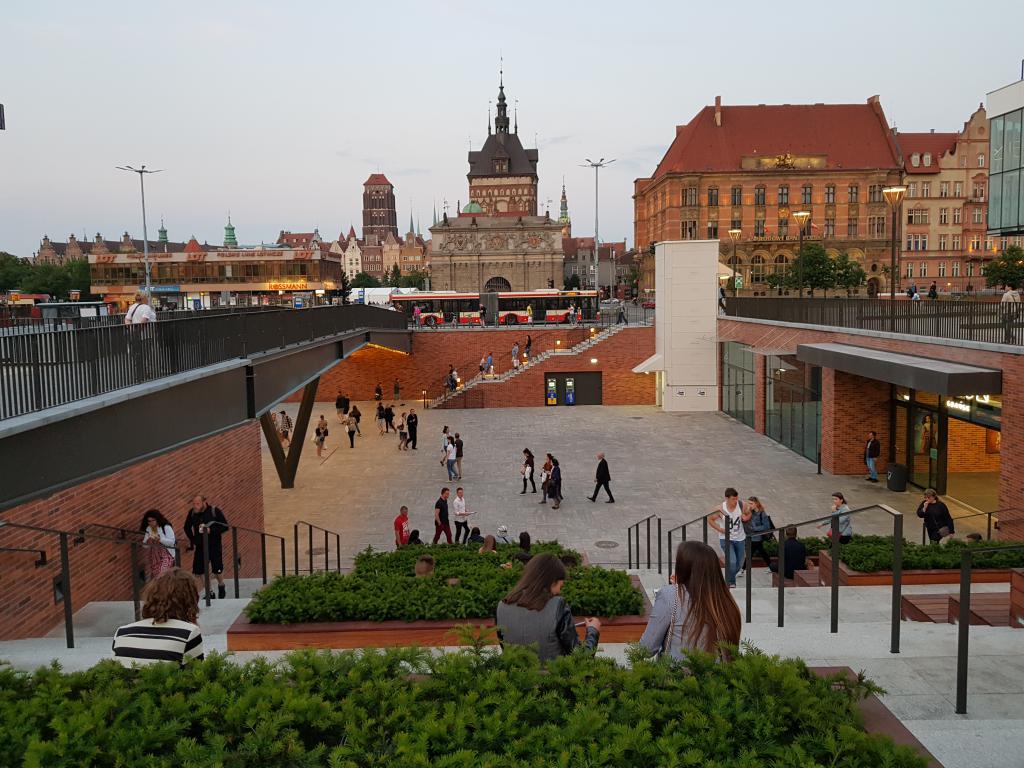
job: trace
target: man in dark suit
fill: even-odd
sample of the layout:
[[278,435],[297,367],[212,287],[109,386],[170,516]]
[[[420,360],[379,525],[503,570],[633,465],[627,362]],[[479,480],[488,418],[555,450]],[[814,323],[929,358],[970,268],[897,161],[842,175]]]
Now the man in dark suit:
[[603,453],[597,454],[598,464],[596,472],[596,483],[594,492],[591,497],[587,497],[593,502],[596,502],[596,497],[599,490],[603,487],[608,496],[606,503],[614,503],[614,499],[609,484],[611,479],[608,464]]
[[878,477],[876,465],[876,461],[880,454],[881,446],[874,431],[870,431],[865,446],[864,460],[869,472],[869,476],[865,479],[871,482],[878,483]]

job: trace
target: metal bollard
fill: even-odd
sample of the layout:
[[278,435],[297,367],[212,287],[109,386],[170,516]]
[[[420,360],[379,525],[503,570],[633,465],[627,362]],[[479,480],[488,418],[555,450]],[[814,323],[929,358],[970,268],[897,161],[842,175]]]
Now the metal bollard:
[[832,545],[831,549],[832,559],[832,579],[830,595],[831,600],[830,611],[830,633],[838,633],[838,607],[839,585],[839,567],[840,551],[838,515],[833,514],[831,520]]
[[903,531],[903,517],[900,515],[893,518],[894,526],[893,539],[894,545],[893,560],[892,593],[891,644],[890,653],[900,653],[901,611],[902,583]]
[[140,601],[140,590],[138,580],[138,570],[137,543],[133,540],[130,544],[130,560],[132,595],[134,614],[134,620],[138,622],[141,618]]
[[208,608],[211,604],[210,562],[209,557],[209,530],[202,532],[202,541],[204,564],[205,604]]

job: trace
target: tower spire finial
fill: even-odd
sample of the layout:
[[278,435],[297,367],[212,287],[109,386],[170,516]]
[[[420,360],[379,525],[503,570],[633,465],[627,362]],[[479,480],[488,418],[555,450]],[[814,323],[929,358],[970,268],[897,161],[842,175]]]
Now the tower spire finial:
[[513,132],[517,134],[518,132],[518,122],[517,118],[518,104],[518,99],[514,99],[514,128]]

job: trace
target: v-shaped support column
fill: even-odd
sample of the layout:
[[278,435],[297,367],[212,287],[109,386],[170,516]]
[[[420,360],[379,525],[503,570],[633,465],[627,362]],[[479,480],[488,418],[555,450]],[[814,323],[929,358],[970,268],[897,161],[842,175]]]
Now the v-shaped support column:
[[263,414],[260,418],[261,426],[275,464],[283,489],[294,488],[294,482],[300,457],[305,440],[319,380],[318,376],[304,387],[303,394],[287,453],[282,446],[279,435],[269,412]]

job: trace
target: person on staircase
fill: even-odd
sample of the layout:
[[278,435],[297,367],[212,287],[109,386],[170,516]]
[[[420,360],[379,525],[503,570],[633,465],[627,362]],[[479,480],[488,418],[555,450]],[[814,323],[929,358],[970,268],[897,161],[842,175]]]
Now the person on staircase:
[[511,350],[511,365],[513,370],[517,370],[519,366],[519,345],[518,340],[513,342]]
[[528,334],[524,347],[524,356],[527,361],[530,359],[532,352],[532,336]]
[[[192,499],[192,505],[187,515],[184,528],[187,537],[190,543],[188,549],[194,551],[192,573],[203,585],[208,566],[218,584],[218,598],[223,599],[227,596],[223,575],[222,535],[228,530],[229,526],[224,514],[218,507],[210,505],[204,495],[198,494]],[[209,563],[204,554],[203,533],[208,535]],[[204,595],[203,599],[212,598],[212,595]]]

